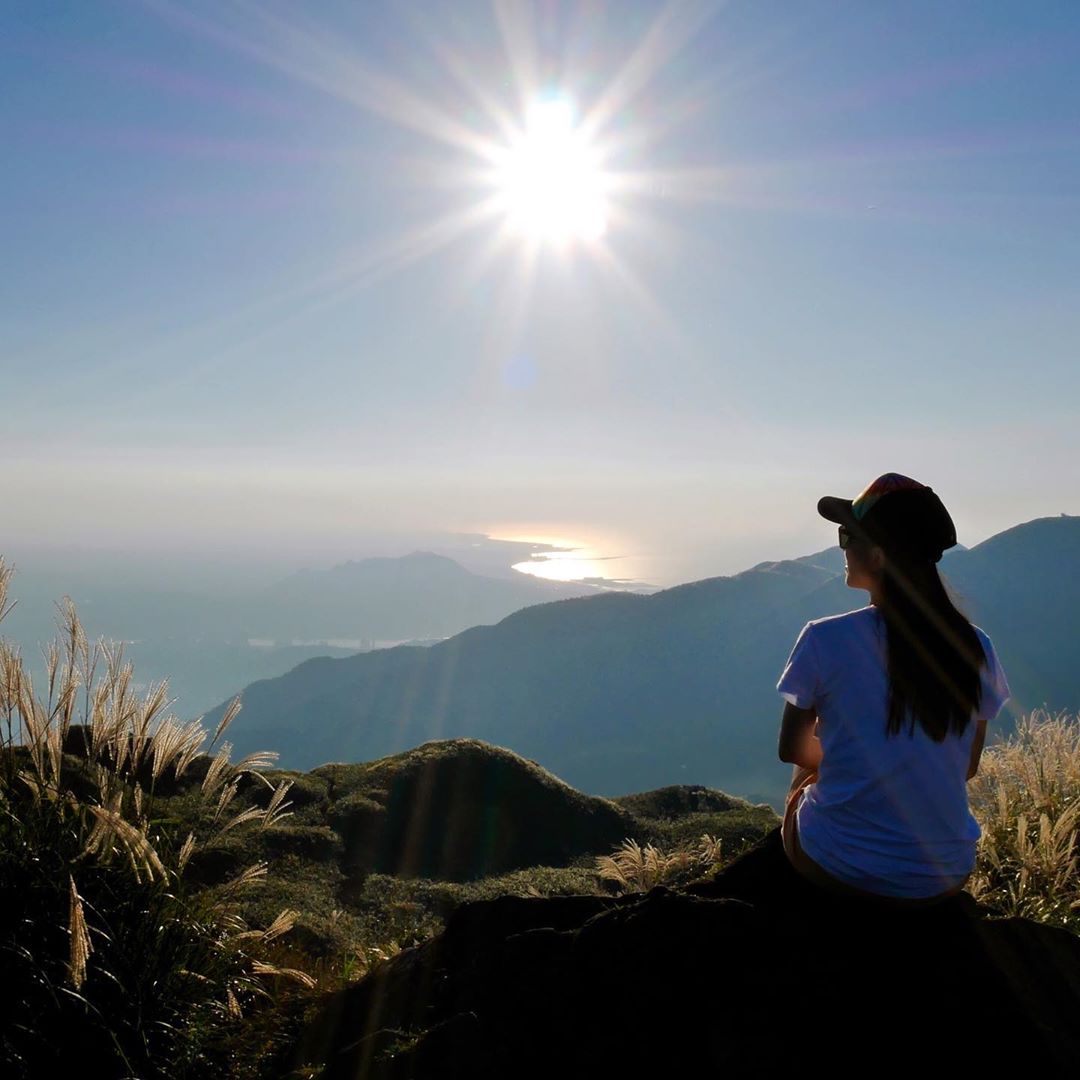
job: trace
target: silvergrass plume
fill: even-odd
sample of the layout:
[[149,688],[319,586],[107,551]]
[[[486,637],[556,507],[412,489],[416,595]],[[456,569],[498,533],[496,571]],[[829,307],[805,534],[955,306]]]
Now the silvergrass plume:
[[230,703],[218,724],[210,744],[210,750],[216,744],[241,709],[241,700],[238,695]]
[[86,925],[81,897],[79,896],[73,877],[69,874],[69,919],[70,953],[68,968],[68,978],[75,989],[81,988],[86,977],[87,962],[93,949]]
[[1013,734],[984,749],[978,773],[969,783],[969,802],[981,828],[976,868],[966,888],[978,900],[1007,916],[1023,916],[1080,931],[1080,871],[1077,852],[1080,847],[1080,720],[1067,713],[1037,709],[1019,719]]
[[[200,721],[183,722],[171,714],[166,680],[154,683],[141,698],[134,691],[132,664],[124,659],[122,642],[88,641],[70,597],[58,605],[58,637],[44,647],[46,701],[39,699],[18,647],[0,636],[0,756],[8,768],[0,771],[0,813],[10,813],[13,803],[31,801],[44,821],[52,816],[74,842],[66,891],[68,945],[64,959],[67,981],[76,990],[92,984],[93,925],[98,910],[85,905],[74,880],[75,866],[91,865],[130,875],[138,883],[163,882],[170,891],[200,850],[242,824],[272,826],[288,815],[290,779],[272,783],[259,772],[277,760],[269,751],[249,754],[236,766],[230,764],[231,745],[225,743],[209,762],[204,780],[188,789],[202,805],[197,824],[176,849],[166,823],[172,814],[155,812],[159,783],[170,770],[178,780],[204,750],[207,733]],[[227,885],[204,893],[210,915],[204,930],[213,935],[215,952],[225,951],[241,962],[243,974],[219,987],[218,1007],[239,1016],[244,995],[263,993],[256,976],[288,977],[313,986],[307,974],[271,964],[240,949],[241,939],[262,950],[293,928],[297,913],[286,909],[264,930],[250,931],[236,909],[235,893],[266,878],[266,862],[245,868]],[[265,806],[246,805],[221,825],[237,797],[242,776],[256,775],[272,792]],[[15,606],[8,598],[12,570],[0,556],[0,620]],[[211,745],[216,744],[240,710],[240,698],[232,700],[216,730]],[[209,981],[205,973],[185,968],[193,980]],[[84,738],[70,738],[76,725],[81,725]]]

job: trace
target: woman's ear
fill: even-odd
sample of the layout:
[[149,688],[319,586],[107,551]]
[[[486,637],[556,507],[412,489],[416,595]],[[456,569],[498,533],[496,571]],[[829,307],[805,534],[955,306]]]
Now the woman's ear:
[[869,556],[870,568],[876,574],[883,572],[886,561],[884,549],[876,545],[872,545],[870,551]]

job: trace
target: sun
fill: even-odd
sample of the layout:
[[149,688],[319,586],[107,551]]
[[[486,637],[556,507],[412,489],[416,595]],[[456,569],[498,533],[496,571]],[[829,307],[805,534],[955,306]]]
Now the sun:
[[[458,250],[447,288],[462,297],[486,274],[498,278],[498,299],[492,303],[488,347],[508,357],[527,321],[539,276],[582,271],[581,284],[616,288],[682,347],[679,328],[650,293],[632,260],[646,245],[658,247],[673,238],[670,208],[676,202],[731,201],[728,166],[663,167],[657,159],[683,117],[696,108],[696,97],[665,101],[656,77],[699,33],[720,5],[674,0],[657,6],[657,15],[621,57],[614,48],[601,68],[583,67],[575,20],[567,21],[566,55],[555,55],[542,45],[536,5],[497,2],[492,30],[498,41],[490,53],[479,51],[471,35],[463,51],[454,46],[456,31],[419,18],[417,25],[431,50],[422,80],[405,79],[361,54],[350,36],[307,19],[259,9],[259,5],[211,5],[217,14],[190,20],[192,29],[246,57],[255,56],[281,73],[397,129],[392,144],[395,154],[400,135],[414,141],[401,157],[404,168],[385,177],[403,190],[402,210],[384,224],[382,235],[365,235],[338,256],[334,266],[301,287],[312,303],[322,303],[320,292],[338,298],[438,255],[469,237],[473,243]],[[635,104],[648,96],[647,123],[638,116]],[[557,71],[562,81],[550,83],[543,73]],[[658,198],[666,200],[662,214],[653,213]]]
[[493,179],[497,204],[509,231],[537,242],[561,246],[575,242],[596,241],[607,231],[609,180],[602,167],[600,154],[575,120],[574,106],[568,98],[559,96],[535,101],[526,113],[524,125],[496,155]]

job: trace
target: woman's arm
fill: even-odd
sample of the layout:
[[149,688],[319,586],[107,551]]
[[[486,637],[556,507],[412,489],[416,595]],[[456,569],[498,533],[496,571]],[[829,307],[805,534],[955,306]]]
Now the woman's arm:
[[814,733],[818,717],[814,709],[801,709],[789,702],[785,706],[782,717],[778,745],[778,755],[781,761],[799,765],[815,772],[819,770],[823,755],[820,741]]

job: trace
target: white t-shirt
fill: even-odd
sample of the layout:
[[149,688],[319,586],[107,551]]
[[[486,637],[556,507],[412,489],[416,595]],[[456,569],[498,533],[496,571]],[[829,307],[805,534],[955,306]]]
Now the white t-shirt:
[[[817,780],[806,788],[797,811],[798,838],[807,855],[834,876],[861,889],[896,897],[920,897],[938,894],[961,882],[974,867],[980,829],[967,804],[966,778],[976,727],[974,716],[960,737],[951,731],[941,743],[934,742],[917,721],[910,737],[906,727],[897,735],[887,736],[888,687],[885,621],[879,610],[874,605],[807,623],[800,633],[776,688],[784,698],[798,707],[816,709],[823,756]],[[988,661],[982,673],[981,717],[993,721],[1011,692],[989,637],[975,627]]]

